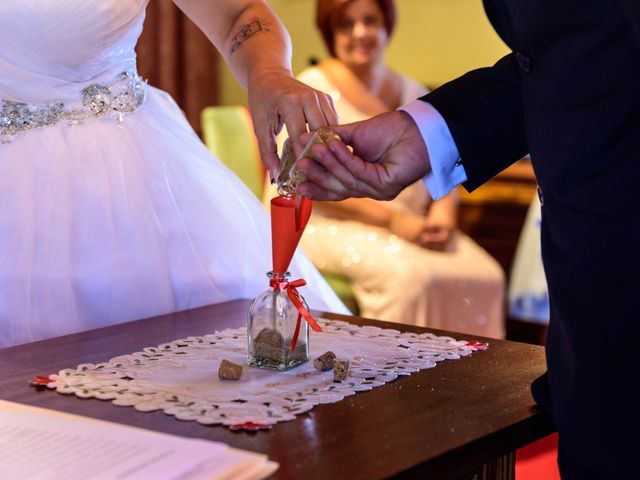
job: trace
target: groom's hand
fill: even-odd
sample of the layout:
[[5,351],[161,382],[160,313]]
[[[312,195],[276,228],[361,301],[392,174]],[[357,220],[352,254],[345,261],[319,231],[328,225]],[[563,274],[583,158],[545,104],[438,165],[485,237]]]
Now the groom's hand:
[[[430,168],[427,150],[417,125],[409,115],[403,112],[392,112],[377,116],[365,121],[346,125],[329,127],[341,137],[344,143],[334,140],[327,145],[317,144],[312,149],[312,158],[299,159],[297,167],[308,179],[298,187],[298,193],[319,200],[340,200],[351,197],[368,197],[380,200],[391,200],[404,188],[429,172]],[[310,133],[300,137],[303,144],[310,138]],[[346,145],[352,148],[352,152]]]

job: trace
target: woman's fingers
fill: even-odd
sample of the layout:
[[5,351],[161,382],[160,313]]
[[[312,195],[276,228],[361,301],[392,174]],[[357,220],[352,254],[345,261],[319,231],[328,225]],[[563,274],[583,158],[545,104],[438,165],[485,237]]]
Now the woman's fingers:
[[326,121],[325,125],[336,125],[339,123],[339,119],[334,107],[332,97],[329,95],[318,92],[318,97],[319,105],[324,115],[325,121]]
[[292,140],[295,153],[300,154],[302,146],[297,139],[309,129],[315,130],[331,123],[337,122],[337,116],[333,108],[332,102],[329,96],[310,87],[288,75],[272,75],[262,79],[262,83],[249,87],[249,102],[261,156],[272,178],[276,175],[279,163],[279,159],[277,153],[276,136],[285,124]]
[[321,105],[322,98],[324,95],[312,90],[311,95],[307,95],[303,104],[303,108],[305,117],[309,130],[313,131],[328,125],[328,122],[324,111]]
[[254,118],[254,131],[257,138],[260,155],[269,173],[271,179],[275,178],[276,176],[279,164],[279,158],[277,152],[277,147],[275,135],[273,134],[274,128],[272,122],[266,121],[260,121]]
[[337,122],[337,116],[333,108],[330,97],[305,85],[298,82],[303,88],[294,93],[288,94],[283,96],[278,103],[278,111],[286,126],[290,138],[294,139],[294,149],[298,155],[303,147],[298,141],[299,137],[310,130],[313,131],[326,126],[332,122]]

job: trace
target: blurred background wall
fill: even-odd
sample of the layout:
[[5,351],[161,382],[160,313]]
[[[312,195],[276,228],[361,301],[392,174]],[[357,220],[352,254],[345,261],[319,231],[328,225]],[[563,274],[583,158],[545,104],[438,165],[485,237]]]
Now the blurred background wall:
[[[421,82],[432,88],[458,76],[470,69],[492,64],[509,51],[494,31],[486,17],[480,0],[396,0],[398,15],[397,27],[388,50],[387,61],[392,68]],[[308,66],[310,58],[323,59],[327,55],[314,23],[315,11],[315,0],[269,0],[270,4],[286,25],[291,35],[293,46],[293,70],[295,75]],[[221,104],[245,104],[246,95],[238,85],[225,65],[221,61],[220,70],[219,100]]]
[[219,104],[219,91],[220,67],[219,54],[204,35],[186,16],[181,13],[171,0],[155,0],[147,6],[144,28],[136,48],[138,59],[138,72],[152,85],[168,92],[178,103],[196,132],[200,134],[200,113],[206,106]]
[[[508,51],[489,23],[483,10],[481,0],[396,0],[398,12],[398,24],[387,54],[387,62],[392,68],[433,88],[471,69],[492,64]],[[139,59],[139,71],[151,84],[167,91],[176,99],[194,128],[200,133],[200,110],[209,105],[246,105],[246,95],[220,57],[204,36],[175,6],[171,0],[156,0],[148,5],[145,27],[137,48]],[[309,65],[310,59],[322,60],[327,55],[314,22],[316,0],[270,0],[270,4],[290,31],[293,45],[293,70],[295,75]]]

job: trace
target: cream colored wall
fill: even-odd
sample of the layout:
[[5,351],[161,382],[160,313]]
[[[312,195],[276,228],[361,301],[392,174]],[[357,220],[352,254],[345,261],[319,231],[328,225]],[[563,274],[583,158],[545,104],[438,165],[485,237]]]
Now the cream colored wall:
[[[387,62],[392,68],[432,87],[437,86],[473,68],[491,64],[509,51],[492,29],[483,10],[481,0],[396,0],[398,15],[398,25],[387,53]],[[319,34],[314,24],[315,0],[270,0],[270,4],[286,25],[291,35],[293,46],[293,69],[295,74],[307,67],[309,57],[324,58],[326,53]],[[221,69],[221,104],[246,104],[246,95],[224,64]]]

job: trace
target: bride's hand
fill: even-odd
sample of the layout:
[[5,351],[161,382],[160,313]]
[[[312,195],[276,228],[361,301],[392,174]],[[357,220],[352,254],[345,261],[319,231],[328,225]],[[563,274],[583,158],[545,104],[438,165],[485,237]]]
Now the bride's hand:
[[297,142],[298,137],[307,131],[307,124],[311,131],[330,124],[337,124],[337,118],[329,96],[313,89],[294,79],[291,73],[291,44],[287,30],[265,0],[238,0],[219,2],[208,0],[173,0],[180,9],[198,25],[220,52],[237,80],[248,92],[249,105],[262,159],[273,178],[277,171],[279,160],[277,155],[276,134],[286,125],[291,138],[296,140],[293,145],[296,153],[300,153],[302,149]]
[[312,88],[293,78],[286,69],[261,72],[258,78],[250,78],[248,89],[248,97],[249,105],[262,159],[270,173],[271,179],[275,178],[279,162],[276,143],[276,135],[281,131],[282,127],[286,125],[289,137],[295,141],[293,146],[297,155],[301,152],[302,146],[296,140],[308,129],[312,131],[324,126],[337,124],[338,120],[330,96]]

